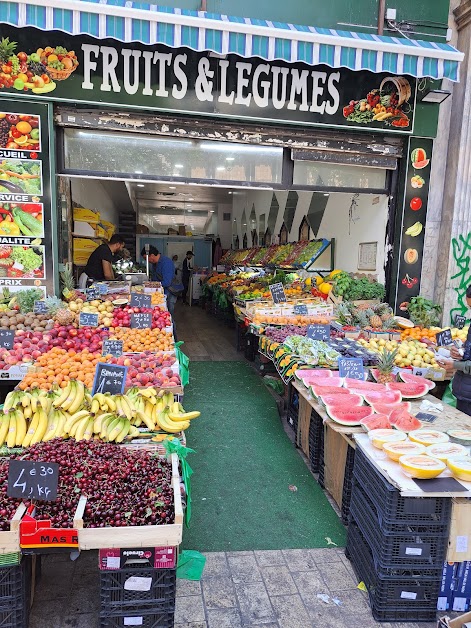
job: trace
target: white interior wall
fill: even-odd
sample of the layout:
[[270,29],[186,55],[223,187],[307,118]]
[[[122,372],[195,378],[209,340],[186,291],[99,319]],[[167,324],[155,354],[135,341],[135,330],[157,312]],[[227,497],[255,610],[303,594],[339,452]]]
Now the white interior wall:
[[71,178],[71,193],[73,202],[81,205],[86,208],[99,212],[102,219],[117,225],[119,217],[119,210],[114,204],[108,193],[104,188],[100,180],[88,179]]
[[[232,238],[232,204],[219,204],[217,214],[217,228],[215,232],[219,236],[221,243],[221,248],[226,249],[231,248]],[[231,217],[230,217],[229,221],[224,221],[223,218],[224,213],[229,213]]]
[[[311,238],[335,238],[335,266],[350,272],[358,272],[358,260],[359,244],[363,242],[378,242],[376,269],[368,272],[377,272],[379,282],[384,282],[386,257],[385,237],[388,215],[388,196],[359,195],[356,208],[353,213],[353,220],[349,221],[349,211],[352,200],[352,193],[339,193],[330,194],[318,234],[309,233]],[[243,228],[241,219],[244,208],[248,219],[254,203],[257,222],[261,213],[265,213],[267,222],[273,192],[269,191],[250,190],[246,192],[240,192],[234,195],[232,214],[236,221],[237,231],[241,247],[244,233],[248,235],[248,246],[251,246],[250,224]],[[313,192],[300,191],[292,227],[289,236],[289,242],[298,241],[299,228],[304,217],[308,212]],[[274,236],[278,236],[283,223],[283,218],[288,192],[275,191],[279,206]]]

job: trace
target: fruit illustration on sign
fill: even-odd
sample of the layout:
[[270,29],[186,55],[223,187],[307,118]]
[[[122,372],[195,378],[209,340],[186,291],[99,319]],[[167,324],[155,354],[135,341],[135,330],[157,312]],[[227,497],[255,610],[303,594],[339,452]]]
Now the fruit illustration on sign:
[[410,236],[413,237],[417,237],[421,233],[423,229],[423,225],[421,222],[417,221],[416,223],[407,229],[405,233]]
[[407,273],[403,278],[401,283],[410,289],[411,288],[418,283],[418,278],[416,277],[410,277]]
[[417,211],[421,209],[423,204],[421,199],[419,197],[415,197],[411,199],[410,203],[410,207],[413,211]]
[[413,264],[417,262],[418,258],[418,252],[415,248],[410,248],[405,251],[404,255],[404,259],[407,264]]
[[419,189],[423,187],[425,183],[425,180],[419,175],[414,175],[411,179],[411,186],[414,188]]
[[417,148],[412,151],[411,156],[411,161],[414,169],[422,169],[428,166],[430,161],[427,157],[426,151],[422,148]]

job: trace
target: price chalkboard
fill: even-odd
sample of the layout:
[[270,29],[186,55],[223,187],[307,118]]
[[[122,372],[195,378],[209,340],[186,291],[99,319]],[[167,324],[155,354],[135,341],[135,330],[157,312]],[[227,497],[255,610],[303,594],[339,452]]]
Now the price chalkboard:
[[300,305],[302,304],[298,305],[294,305],[294,314],[303,315],[307,315],[308,313],[307,306],[305,305]]
[[456,315],[454,319],[454,323],[457,328],[459,329],[463,329],[466,323],[466,316]]
[[359,380],[364,380],[364,366],[362,358],[348,358],[340,357],[338,359],[339,373],[340,377],[346,377]]
[[94,285],[98,290],[100,295],[104,295],[108,294],[109,290],[109,288],[107,284],[105,283],[98,283]]
[[107,355],[111,355],[115,357],[120,357],[123,352],[123,341],[115,339],[107,339],[103,341],[102,355],[106,356]]
[[112,395],[123,394],[124,392],[128,368],[125,366],[103,363],[98,363],[96,369],[92,392],[92,396],[96,393],[109,393]]
[[131,315],[131,328],[137,329],[148,328],[152,328],[152,314],[148,313],[136,313]]
[[428,374],[429,370],[429,368],[425,367],[413,367],[412,371],[414,375],[415,375],[426,378]]
[[448,346],[452,344],[453,344],[452,334],[450,329],[446,329],[444,330],[436,333],[436,341],[438,346]]
[[100,298],[100,291],[98,287],[97,286],[93,286],[91,287],[86,289],[86,297],[87,301],[92,301]]
[[96,327],[98,326],[98,313],[94,313],[80,312],[79,319],[79,326],[83,326]]
[[35,462],[23,460],[10,460],[9,465],[7,487],[7,495],[10,497],[24,499],[32,499],[44,501],[54,501],[57,497],[57,489],[59,474],[59,464],[48,462]]
[[152,306],[151,301],[151,295],[146,294],[142,294],[133,292],[131,294],[131,298],[130,305],[133,307],[149,308]]
[[283,285],[282,283],[278,283],[274,284],[269,286],[269,287],[274,304],[275,303],[279,303],[286,302],[287,300]]
[[38,300],[34,302],[33,311],[34,313],[39,314],[43,314],[47,313],[47,305],[44,300]]
[[3,348],[9,350],[13,348],[15,334],[15,330],[0,330],[0,348]]
[[330,325],[322,325],[316,324],[318,325],[309,325],[307,329],[307,337],[315,340],[328,341],[330,338]]

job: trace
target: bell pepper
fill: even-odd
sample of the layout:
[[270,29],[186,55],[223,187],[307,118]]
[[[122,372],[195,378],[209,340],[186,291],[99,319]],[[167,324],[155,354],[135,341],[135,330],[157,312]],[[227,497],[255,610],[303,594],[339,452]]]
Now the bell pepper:
[[7,269],[7,277],[13,278],[22,277],[24,273],[23,271],[15,268],[14,268],[11,267]]
[[5,259],[10,257],[12,253],[12,247],[10,246],[0,245],[0,259]]
[[11,222],[7,220],[5,220],[0,223],[0,235],[12,236],[16,236],[20,235],[20,229],[18,225],[14,222]]

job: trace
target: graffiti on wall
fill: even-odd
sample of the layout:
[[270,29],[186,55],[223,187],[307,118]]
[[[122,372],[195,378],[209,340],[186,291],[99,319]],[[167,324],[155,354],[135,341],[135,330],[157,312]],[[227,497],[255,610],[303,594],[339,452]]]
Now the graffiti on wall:
[[450,314],[450,320],[453,321],[456,315],[460,315],[465,316],[468,308],[465,299],[467,287],[471,284],[471,269],[470,265],[471,253],[471,232],[452,239],[452,246],[453,258],[457,267],[457,272],[451,278],[455,291],[457,295],[456,306],[451,309]]

